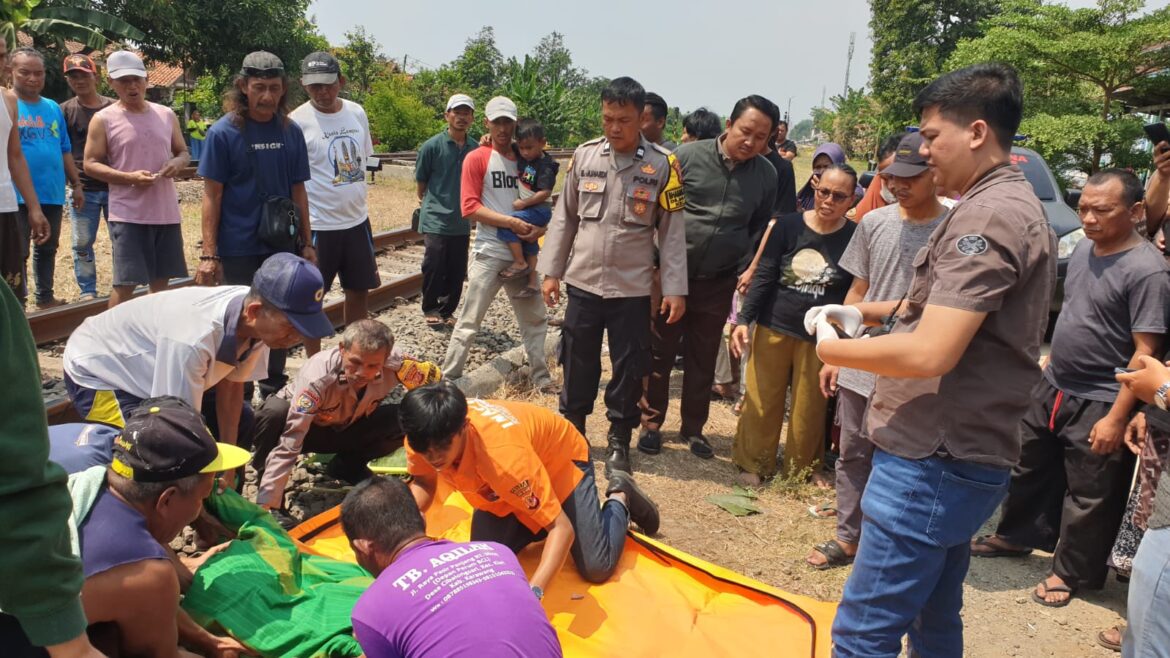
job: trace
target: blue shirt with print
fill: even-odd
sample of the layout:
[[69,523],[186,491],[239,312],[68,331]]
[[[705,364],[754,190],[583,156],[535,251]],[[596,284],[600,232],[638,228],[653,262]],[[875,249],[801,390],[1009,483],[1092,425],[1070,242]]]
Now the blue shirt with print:
[[216,121],[207,132],[198,169],[199,176],[224,184],[217,241],[218,256],[225,257],[265,255],[274,252],[259,239],[262,198],[261,194],[291,198],[293,185],[309,180],[310,172],[306,147],[302,131],[295,122],[278,117],[266,122],[249,121],[246,130],[236,126],[230,113]]
[[[71,153],[71,145],[62,110],[55,101],[42,97],[38,102],[31,103],[18,99],[18,129],[22,151],[25,156],[39,203],[47,205],[64,205],[66,180],[62,153]],[[24,199],[17,189],[18,203],[25,204]]]

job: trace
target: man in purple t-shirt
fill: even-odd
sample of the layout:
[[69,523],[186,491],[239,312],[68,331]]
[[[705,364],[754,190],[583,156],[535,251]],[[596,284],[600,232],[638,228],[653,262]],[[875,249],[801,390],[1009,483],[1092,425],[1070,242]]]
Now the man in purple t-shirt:
[[557,637],[514,554],[505,546],[491,542],[458,543],[426,537],[424,520],[407,486],[398,479],[373,477],[356,486],[342,503],[341,522],[359,564],[377,578],[357,602],[352,613],[353,631],[367,658],[411,658],[424,656],[467,657],[488,655],[497,657],[560,658],[562,654]]

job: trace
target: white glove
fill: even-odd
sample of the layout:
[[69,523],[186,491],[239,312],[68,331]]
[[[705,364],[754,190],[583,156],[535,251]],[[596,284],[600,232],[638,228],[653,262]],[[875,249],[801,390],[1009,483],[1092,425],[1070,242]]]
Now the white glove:
[[837,328],[830,323],[828,319],[822,316],[816,323],[815,330],[816,344],[819,345],[827,341],[840,339]]
[[[861,311],[856,306],[838,305],[825,305],[811,308],[804,317],[804,326],[809,335],[818,335],[818,343],[820,339],[819,323],[823,320],[827,323],[836,324],[849,336],[856,336],[863,327],[863,317]],[[834,338],[838,338],[831,326],[829,328]]]

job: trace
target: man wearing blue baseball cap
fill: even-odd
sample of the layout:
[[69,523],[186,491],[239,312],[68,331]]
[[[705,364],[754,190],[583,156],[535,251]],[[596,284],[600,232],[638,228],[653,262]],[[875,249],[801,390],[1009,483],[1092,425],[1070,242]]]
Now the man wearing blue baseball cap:
[[144,398],[174,396],[201,410],[204,392],[215,390],[215,417],[219,440],[233,445],[237,442],[243,405],[243,384],[266,377],[269,349],[289,348],[307,338],[323,338],[333,333],[333,327],[322,309],[323,281],[319,270],[310,262],[293,254],[279,253],[268,258],[254,275],[252,286],[188,287],[133,299],[87,320],[69,337],[63,357],[66,386],[76,411],[87,422],[99,422],[119,427]]

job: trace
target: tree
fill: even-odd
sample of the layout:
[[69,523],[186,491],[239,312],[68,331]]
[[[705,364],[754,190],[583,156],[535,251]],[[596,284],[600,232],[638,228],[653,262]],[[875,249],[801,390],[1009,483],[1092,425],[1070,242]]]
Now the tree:
[[789,138],[795,141],[800,141],[812,138],[814,128],[812,119],[806,119],[794,124],[789,132]]
[[463,53],[449,65],[454,78],[467,87],[464,93],[472,93],[482,96],[491,92],[499,87],[501,72],[504,66],[504,59],[495,42],[494,29],[490,26],[485,26],[474,36],[467,40]]
[[830,140],[840,145],[850,158],[872,154],[881,133],[877,119],[879,112],[877,99],[860,89],[849,88],[845,95],[831,97],[835,109],[813,108],[812,126]]
[[0,33],[5,39],[10,50],[17,46],[16,32],[24,32],[43,44],[47,43],[59,46],[67,39],[80,42],[92,49],[102,49],[111,41],[141,40],[144,36],[143,32],[129,23],[106,12],[87,6],[88,3],[62,1],[54,3],[44,3],[40,0],[7,0],[0,3]]
[[423,102],[403,75],[396,75],[375,83],[365,105],[372,133],[386,150],[392,151],[416,149],[423,141],[440,130],[441,123],[435,118],[434,110]]
[[342,47],[334,49],[334,54],[338,59],[347,81],[346,88],[347,95],[355,102],[363,104],[373,85],[377,80],[387,77],[393,70],[393,64],[387,59],[382,51],[381,44],[368,33],[362,25],[344,34],[346,41]]
[[1002,61],[1015,66],[1025,86],[1025,119],[1021,131],[1028,135],[1033,146],[1058,170],[1075,169],[1087,172],[1098,171],[1106,154],[1114,164],[1135,165],[1148,164],[1148,155],[1135,149],[1141,121],[1125,114],[1118,97],[1121,91],[1170,68],[1170,48],[1164,47],[1170,32],[1170,8],[1161,8],[1139,16],[1143,0],[1099,0],[1097,8],[1073,9],[1036,0],[1015,0],[1005,5],[1003,13],[989,20],[984,36],[961,43],[947,64],[955,68],[982,61]]
[[911,108],[913,99],[922,88],[945,71],[945,63],[960,40],[976,37],[982,34],[981,22],[998,10],[999,0],[870,0],[871,15],[870,26],[873,41],[870,74],[870,86],[880,108],[879,131],[889,132],[917,122]]

